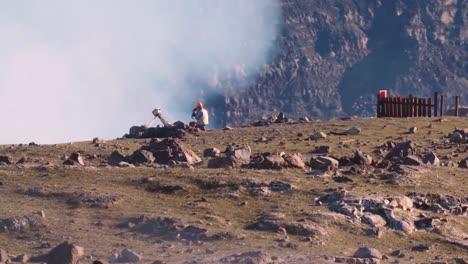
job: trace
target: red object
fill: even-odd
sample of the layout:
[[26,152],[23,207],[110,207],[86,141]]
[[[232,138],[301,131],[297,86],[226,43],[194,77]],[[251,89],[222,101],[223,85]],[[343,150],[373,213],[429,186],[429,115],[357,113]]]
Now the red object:
[[380,90],[379,93],[380,98],[387,98],[387,90]]

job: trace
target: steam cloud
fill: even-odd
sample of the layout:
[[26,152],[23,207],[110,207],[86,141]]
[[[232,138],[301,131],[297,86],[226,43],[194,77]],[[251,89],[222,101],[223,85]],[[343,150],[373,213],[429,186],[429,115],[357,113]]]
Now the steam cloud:
[[276,36],[280,19],[280,3],[276,0],[238,0],[234,1],[212,0],[141,0],[137,1],[119,0],[80,1],[64,0],[16,0],[0,2],[0,144],[36,142],[41,143],[54,143],[89,139],[96,136],[115,138],[125,133],[130,126],[147,123],[152,119],[151,111],[158,105],[169,119],[189,121],[191,108],[206,88],[194,84],[193,79],[203,82],[221,78],[232,68],[241,66],[251,77],[266,61]]

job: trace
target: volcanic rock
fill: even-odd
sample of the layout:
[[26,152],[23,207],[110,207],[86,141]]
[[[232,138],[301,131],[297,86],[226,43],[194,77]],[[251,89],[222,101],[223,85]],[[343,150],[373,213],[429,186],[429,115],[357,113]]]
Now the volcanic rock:
[[17,216],[17,217],[0,220],[0,231],[18,231],[27,229],[33,227],[37,227],[42,225],[45,218],[45,215],[43,211],[39,212],[28,215],[22,216]]
[[362,247],[358,249],[353,256],[353,257],[360,258],[369,258],[382,259],[382,254],[377,249],[373,248],[366,247]]
[[425,161],[434,166],[440,166],[440,161],[436,154],[433,152],[431,152],[425,155]]
[[202,160],[191,150],[185,147],[179,139],[171,138],[166,138],[162,140],[153,139],[148,146],[143,146],[140,150],[146,150],[151,152],[155,158],[158,163],[163,164],[170,164],[174,162],[186,163],[191,165],[200,163]]
[[310,167],[313,169],[329,169],[327,168],[333,169],[337,168],[339,164],[338,160],[337,160],[333,158],[324,156],[319,156],[321,157],[312,157],[310,160]]
[[204,150],[203,155],[205,157],[219,157],[221,152],[217,148],[213,147],[212,148],[208,148]]
[[228,147],[228,148],[225,153],[227,157],[232,157],[244,163],[249,163],[252,150],[251,150],[250,146],[244,146],[238,148]]
[[468,157],[460,161],[458,165],[460,167],[458,168],[463,168],[467,169],[468,167]]
[[126,162],[130,160],[127,158],[122,154],[118,151],[117,150],[112,152],[107,161],[108,164],[112,166],[120,166],[118,165],[122,162]]
[[369,155],[358,150],[356,150],[354,154],[354,156],[352,160],[354,164],[361,165],[371,165],[373,161],[373,158]]
[[286,161],[288,167],[293,168],[295,168],[304,169],[306,166],[301,155],[299,154],[293,154],[285,157],[285,161]]
[[326,139],[327,137],[327,135],[323,132],[317,132],[313,134],[310,138],[310,139],[315,140]]
[[423,163],[418,157],[413,155],[409,155],[409,156],[404,157],[403,162],[404,165],[419,166],[423,164]]
[[240,166],[243,162],[233,157],[219,157],[211,159],[208,162],[208,168],[236,168]]
[[79,264],[84,255],[84,248],[68,242],[63,242],[51,250],[46,256],[47,264]]
[[3,163],[7,165],[13,164],[12,163],[9,157],[7,156],[0,155],[0,165]]
[[71,156],[70,157],[62,163],[65,165],[79,165],[83,166],[85,165],[83,156],[78,152],[75,152],[69,155]]
[[145,164],[151,164],[155,161],[155,157],[154,157],[152,152],[145,150],[137,150],[131,155],[130,159],[132,163],[136,165]]
[[405,142],[399,143],[388,152],[385,158],[388,159],[396,159],[405,157],[409,155],[416,154],[416,147],[413,141],[407,141]]

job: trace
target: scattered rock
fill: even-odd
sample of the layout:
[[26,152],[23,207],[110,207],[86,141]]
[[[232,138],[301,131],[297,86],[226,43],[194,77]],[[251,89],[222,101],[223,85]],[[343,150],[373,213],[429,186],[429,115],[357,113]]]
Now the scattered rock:
[[70,244],[69,242],[63,242],[56,247],[51,250],[46,256],[47,264],[79,264],[84,255],[84,248],[81,247],[74,244]]
[[315,140],[326,139],[327,137],[327,135],[323,132],[317,132],[313,134],[310,138],[310,139]]
[[235,254],[221,258],[219,263],[234,264],[264,264],[271,263],[272,260],[270,256],[263,252],[259,251],[250,251],[252,252],[248,252],[240,254]]
[[108,262],[115,263],[134,263],[139,262],[142,260],[142,256],[129,249],[126,248],[122,250],[122,251],[119,255],[115,257],[111,257],[110,261]]
[[387,224],[385,220],[382,216],[376,214],[366,213],[362,216],[361,220],[363,223],[368,224],[373,227],[379,228],[384,226]]
[[102,138],[98,137],[94,137],[96,138],[93,138],[92,143],[95,144],[103,144],[107,142]]
[[467,169],[468,167],[468,157],[460,161],[458,165],[460,167],[458,168],[463,168]]
[[12,218],[0,220],[0,232],[3,231],[18,231],[27,229],[33,227],[37,227],[42,225],[45,217],[45,215],[43,211],[24,216],[19,216]]
[[295,168],[304,169],[306,166],[303,160],[302,155],[298,154],[293,154],[285,157],[285,161],[286,161],[288,167],[293,168]]
[[12,163],[9,157],[7,156],[0,155],[0,166],[3,163],[7,165],[11,165]]
[[226,153],[225,153],[227,157],[232,157],[246,164],[249,163],[252,151],[250,146],[244,146],[237,148],[229,147],[226,149]]
[[321,156],[319,157],[312,157],[310,160],[309,164],[312,169],[334,169],[338,167],[339,165],[338,159],[337,161],[336,159],[329,157],[325,156]]
[[151,164],[155,161],[155,157],[154,157],[152,152],[145,150],[140,150],[142,149],[138,150],[133,153],[130,158],[131,162],[135,165],[148,164],[146,165]]
[[356,150],[354,154],[354,156],[352,160],[353,163],[359,165],[371,165],[373,161],[373,158],[369,155],[358,150]]
[[431,165],[436,166],[440,166],[440,161],[436,154],[433,152],[431,152],[425,155],[425,161],[429,163]]
[[353,256],[353,257],[360,258],[369,258],[382,259],[382,254],[377,249],[368,247],[362,247],[358,249]]
[[464,137],[461,132],[455,131],[457,132],[453,132],[450,136],[450,141],[454,143],[459,143],[463,142],[464,138]]
[[221,152],[220,151],[220,150],[214,147],[210,148],[208,148],[204,150],[203,155],[205,157],[219,157]]
[[11,261],[7,253],[4,249],[0,249],[0,264],[7,264],[11,263]]
[[394,148],[392,145],[395,143],[389,142],[387,145],[391,148],[389,152],[387,154],[385,158],[390,160],[395,159],[403,158],[409,155],[417,154],[416,153],[416,145],[411,141],[407,141],[395,145]]
[[128,162],[129,160],[122,154],[118,151],[117,150],[112,152],[107,161],[108,164],[112,166],[120,166],[118,165],[122,162]]
[[208,162],[208,168],[235,168],[240,166],[243,162],[233,157],[219,157],[211,159]]
[[71,156],[66,160],[62,163],[65,165],[79,165],[84,166],[85,164],[83,156],[78,152],[75,152],[69,155]]
[[357,135],[361,133],[361,128],[357,127],[353,127],[349,129],[344,133],[347,135]]
[[203,160],[197,156],[193,151],[184,146],[180,140],[176,138],[166,138],[162,140],[152,139],[148,146],[143,146],[140,150],[146,150],[151,152],[155,158],[157,162],[161,164],[182,163],[186,163],[191,165],[200,163]]
[[431,247],[427,245],[421,244],[420,245],[414,246],[410,249],[413,251],[419,252],[423,252],[428,251]]
[[73,197],[69,199],[68,203],[75,205],[84,205],[88,207],[95,208],[108,208],[123,201],[123,200],[119,195],[104,194],[85,192],[78,192],[73,195]]
[[404,157],[403,162],[404,165],[416,166],[420,166],[424,163],[416,156],[412,155],[407,155],[409,156]]
[[417,129],[418,131],[417,127],[413,126],[415,127],[412,127],[410,128],[408,133],[410,134],[414,134],[417,133]]
[[315,149],[311,151],[311,153],[316,154],[327,154],[331,153],[332,149],[331,146],[323,145],[325,146],[321,146],[315,147]]

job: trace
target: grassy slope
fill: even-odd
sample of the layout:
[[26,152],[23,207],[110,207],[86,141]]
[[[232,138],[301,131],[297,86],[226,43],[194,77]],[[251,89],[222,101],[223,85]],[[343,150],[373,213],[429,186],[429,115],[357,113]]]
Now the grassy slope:
[[[407,257],[414,256],[417,262],[432,260],[437,255],[443,255],[445,260],[455,256],[468,257],[467,253],[459,247],[442,242],[442,236],[436,233],[417,232],[408,236],[389,231],[380,239],[371,238],[365,235],[365,226],[338,219],[327,226],[328,237],[318,238],[323,244],[300,241],[300,237],[290,236],[290,242],[298,245],[297,249],[279,248],[274,240],[285,236],[272,233],[247,230],[243,228],[265,212],[283,212],[288,219],[295,220],[313,215],[318,211],[329,212],[326,207],[313,206],[313,199],[323,195],[326,189],[344,186],[355,195],[384,195],[404,194],[411,191],[451,194],[459,197],[467,194],[467,170],[442,167],[414,178],[412,185],[390,185],[378,179],[361,176],[354,177],[354,183],[337,183],[329,178],[310,178],[304,171],[291,169],[278,172],[234,169],[230,170],[207,169],[205,164],[192,171],[184,168],[159,169],[149,168],[100,168],[96,165],[116,148],[129,155],[143,144],[145,140],[114,140],[99,148],[88,142],[58,145],[34,146],[0,146],[0,155],[7,154],[15,161],[22,157],[35,158],[38,165],[47,162],[61,164],[64,156],[78,150],[104,157],[88,161],[92,167],[60,168],[41,173],[32,165],[28,168],[0,167],[0,218],[27,214],[40,210],[45,210],[47,223],[45,228],[16,233],[0,233],[0,248],[6,249],[12,254],[26,253],[33,255],[50,250],[37,248],[44,240],[54,245],[68,239],[86,248],[87,254],[107,258],[112,253],[127,247],[143,253],[147,263],[159,259],[175,263],[196,257],[205,257],[207,248],[215,250],[209,257],[223,256],[230,253],[261,249],[276,255],[295,254],[352,255],[359,246],[364,245],[376,247],[385,255],[399,248],[406,252]],[[431,141],[443,142],[443,137],[456,127],[467,127],[467,119],[446,118],[447,122],[439,123],[436,118],[414,119],[359,119],[345,121],[333,120],[293,125],[274,125],[269,127],[245,128],[228,131],[209,131],[198,136],[189,136],[183,141],[200,155],[204,148],[214,146],[223,150],[228,143],[249,144],[255,152],[278,151],[307,153],[319,145],[330,145],[334,156],[351,155],[356,148],[369,153],[389,140],[399,141],[410,139],[421,145],[420,149],[431,150]],[[207,242],[202,245],[189,245],[171,241],[155,242],[114,227],[129,217],[142,215],[174,217],[184,224],[192,224],[206,228],[210,233],[229,231],[245,238],[218,242]],[[226,181],[239,182],[247,177],[269,181],[275,179],[292,183],[296,189],[290,193],[274,193],[268,198],[251,196],[245,192],[240,192],[240,198],[230,198],[228,189],[202,190],[194,183],[196,179],[214,176]],[[26,196],[20,191],[33,186],[45,186],[57,193],[69,193],[77,191],[88,191],[118,194],[124,197],[123,203],[107,209],[81,208],[71,208],[62,196],[43,198]],[[187,190],[176,194],[149,193],[134,182],[146,176],[156,176],[169,183],[186,185]],[[318,142],[303,140],[315,131],[343,131],[352,126],[360,126],[363,130],[359,136],[331,136]],[[450,223],[468,235],[468,222],[466,217],[447,215]],[[410,252],[411,247],[421,243],[438,244],[432,251],[422,253]],[[268,143],[254,143],[263,134],[274,139]],[[454,152],[454,148],[436,150],[439,157]],[[418,128],[418,134],[405,134],[415,124]],[[204,196],[209,202],[195,204],[191,203]],[[453,159],[458,160],[464,158],[465,153]],[[305,137],[297,138],[299,132],[304,133]],[[244,206],[239,204],[244,201],[248,203]]]

